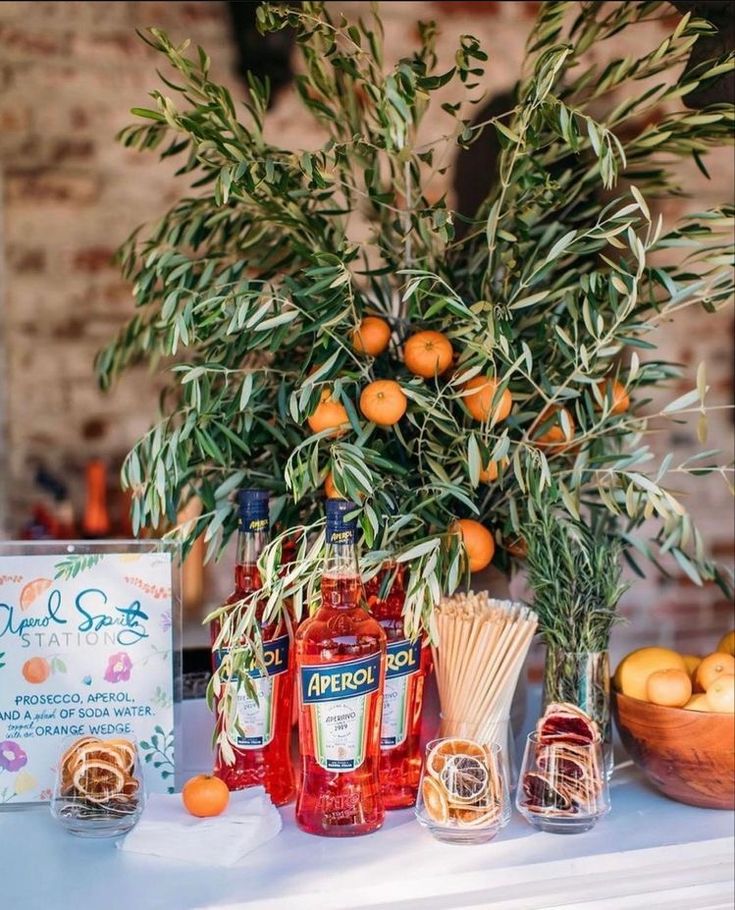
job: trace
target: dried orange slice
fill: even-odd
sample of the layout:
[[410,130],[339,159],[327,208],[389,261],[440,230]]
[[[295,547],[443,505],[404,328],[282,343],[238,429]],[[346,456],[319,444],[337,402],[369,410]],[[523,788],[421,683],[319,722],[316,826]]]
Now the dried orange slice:
[[478,804],[487,791],[489,779],[488,769],[483,761],[475,756],[464,754],[447,756],[439,777],[444,785],[449,803],[472,804]]
[[90,760],[75,769],[73,777],[73,785],[81,795],[92,801],[99,802],[108,800],[121,792],[126,782],[126,777],[116,764],[101,760]]
[[71,768],[76,762],[79,749],[86,744],[96,742],[95,737],[84,737],[76,741],[65,751],[60,760],[59,766],[63,773],[67,771],[71,774]]
[[422,794],[425,810],[430,819],[440,824],[445,824],[448,820],[449,816],[447,800],[440,784],[433,778],[426,776],[423,781],[422,786]]
[[120,797],[131,798],[138,792],[140,785],[137,779],[130,777],[126,781],[121,792]]
[[499,807],[495,806],[489,809],[468,809],[458,810],[456,814],[456,822],[464,827],[487,827],[500,822],[501,818]]
[[102,745],[108,752],[111,758],[114,758],[120,765],[123,770],[131,770],[134,764],[136,753],[135,746],[129,741],[125,739],[116,739],[104,741]]
[[485,752],[482,746],[470,740],[459,738],[451,738],[439,741],[432,749],[427,758],[426,765],[427,771],[435,777],[439,777],[448,757],[459,755],[463,755],[475,757],[481,760],[485,759]]

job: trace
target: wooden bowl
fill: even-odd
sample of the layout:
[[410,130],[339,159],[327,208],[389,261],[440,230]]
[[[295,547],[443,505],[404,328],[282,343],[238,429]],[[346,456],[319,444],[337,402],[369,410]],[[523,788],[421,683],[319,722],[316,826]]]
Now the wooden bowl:
[[697,712],[654,705],[613,691],[613,709],[616,723],[622,742],[635,763],[655,787],[674,800],[696,806],[721,809],[735,809],[735,715]]

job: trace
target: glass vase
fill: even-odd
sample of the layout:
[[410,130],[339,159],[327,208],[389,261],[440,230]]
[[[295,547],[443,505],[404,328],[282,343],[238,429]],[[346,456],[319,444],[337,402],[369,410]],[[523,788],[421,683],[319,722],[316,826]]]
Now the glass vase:
[[603,744],[603,758],[605,774],[608,779],[612,776],[614,761],[612,743],[612,731],[610,705],[610,675],[608,651],[569,652],[558,648],[547,647],[544,675],[543,710],[553,703],[570,703],[584,711],[598,724]]

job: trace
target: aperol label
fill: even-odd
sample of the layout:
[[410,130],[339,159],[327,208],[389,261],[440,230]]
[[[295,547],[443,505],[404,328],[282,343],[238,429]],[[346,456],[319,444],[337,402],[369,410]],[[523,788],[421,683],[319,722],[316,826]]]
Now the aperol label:
[[[265,674],[262,667],[254,664],[246,670],[255,691],[255,697],[233,680],[230,685],[238,687],[237,696],[237,723],[230,738],[233,744],[242,749],[257,749],[268,745],[272,740],[274,735],[276,706],[273,697],[274,678],[288,670],[291,637],[287,634],[263,643],[263,663],[265,667]],[[223,652],[218,652],[218,664]]]
[[315,756],[317,763],[326,770],[339,773],[353,771],[363,764],[367,749],[368,724],[370,699],[375,698],[380,686],[380,652],[354,661],[302,666],[300,674],[301,702],[311,714]]
[[387,664],[381,732],[381,749],[385,750],[393,748],[403,743],[407,737],[409,725],[409,685],[411,677],[420,670],[421,654],[421,640],[411,641],[405,639],[387,644]]

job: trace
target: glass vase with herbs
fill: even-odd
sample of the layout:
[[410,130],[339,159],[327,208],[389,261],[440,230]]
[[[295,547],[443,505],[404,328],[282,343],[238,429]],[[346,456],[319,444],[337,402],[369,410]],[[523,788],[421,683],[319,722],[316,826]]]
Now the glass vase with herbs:
[[597,723],[604,742],[604,758],[607,775],[611,776],[613,765],[608,648],[611,629],[617,618],[617,605],[627,586],[621,579],[622,544],[603,523],[596,521],[591,526],[545,503],[525,529],[524,536],[527,546],[528,583],[533,592],[533,605],[539,620],[539,630],[546,646],[543,698],[544,711],[550,704],[571,704],[583,710]]

